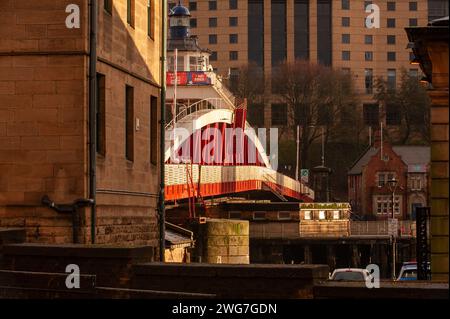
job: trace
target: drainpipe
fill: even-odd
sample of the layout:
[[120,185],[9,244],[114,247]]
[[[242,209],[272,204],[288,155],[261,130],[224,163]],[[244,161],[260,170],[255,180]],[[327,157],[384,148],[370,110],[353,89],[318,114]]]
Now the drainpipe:
[[96,227],[96,151],[97,153],[96,144],[96,116],[97,94],[97,71],[96,67],[97,57],[97,0],[91,0],[89,3],[90,16],[89,55],[89,197],[93,202],[91,209],[91,243],[95,245]]
[[165,160],[165,114],[166,92],[166,57],[167,35],[167,0],[162,0],[162,13],[161,34],[162,38],[161,45],[161,84],[161,100],[160,98],[161,105],[160,110],[161,114],[160,127],[160,179],[159,202],[158,208],[159,214],[159,227],[160,239],[159,237],[160,245],[160,261],[164,263],[165,259],[165,202],[164,204],[165,196],[164,192],[165,188],[165,172],[164,168]]

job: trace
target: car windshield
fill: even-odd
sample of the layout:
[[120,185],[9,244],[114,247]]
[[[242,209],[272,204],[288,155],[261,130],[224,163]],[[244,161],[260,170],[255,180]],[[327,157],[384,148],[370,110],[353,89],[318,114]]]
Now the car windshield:
[[352,281],[364,281],[364,277],[362,273],[358,272],[351,272],[347,271],[345,272],[340,272],[336,273],[333,279],[333,280]]

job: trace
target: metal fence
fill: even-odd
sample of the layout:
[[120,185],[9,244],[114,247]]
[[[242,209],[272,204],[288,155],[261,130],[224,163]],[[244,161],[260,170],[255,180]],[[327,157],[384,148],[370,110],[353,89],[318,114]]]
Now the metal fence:
[[[383,221],[350,221],[350,235],[388,235],[388,221],[387,220]],[[399,222],[399,236],[407,236],[416,237],[416,221],[404,220]]]

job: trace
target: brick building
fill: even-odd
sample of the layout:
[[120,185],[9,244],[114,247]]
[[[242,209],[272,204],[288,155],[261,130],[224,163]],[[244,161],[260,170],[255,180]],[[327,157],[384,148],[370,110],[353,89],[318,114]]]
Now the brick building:
[[366,219],[381,219],[392,218],[392,188],[387,181],[394,179],[398,182],[395,191],[395,217],[401,219],[415,219],[415,208],[423,206],[427,206],[429,202],[428,195],[428,185],[430,157],[430,148],[426,146],[393,146],[388,143],[376,140],[373,146],[366,150],[350,169],[348,173],[348,197],[354,213]]
[[[26,229],[27,241],[47,243],[92,243],[148,244],[157,247],[159,242],[157,207],[160,180],[159,149],[159,108],[161,69],[161,2],[153,0],[115,0],[94,1],[97,5],[96,13],[91,12],[88,0],[64,0],[42,1],[7,0],[0,3],[0,227],[20,227]],[[79,209],[72,211],[72,206],[58,206],[65,214],[45,206],[41,201],[44,196],[48,197],[47,204],[70,204],[79,198]],[[78,7],[80,27],[76,26]],[[96,45],[91,34],[97,32]],[[66,22],[72,23],[75,28],[68,28]],[[94,207],[88,199],[95,199]]]

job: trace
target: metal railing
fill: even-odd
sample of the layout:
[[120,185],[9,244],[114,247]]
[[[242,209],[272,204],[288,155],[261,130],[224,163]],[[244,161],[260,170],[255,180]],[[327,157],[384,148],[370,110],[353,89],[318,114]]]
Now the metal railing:
[[[184,107],[176,114],[175,118],[170,121],[166,126],[166,130],[174,125],[174,120],[178,122],[187,116],[201,110],[214,109],[221,109],[228,108],[226,102],[221,98],[208,98],[196,102],[188,106],[181,104],[176,105]],[[169,102],[167,105],[171,105]]]
[[[389,235],[388,228],[388,220],[382,221],[350,221],[350,235],[385,235]],[[416,222],[408,220],[400,220],[399,223],[399,236],[407,236],[416,237]]]

